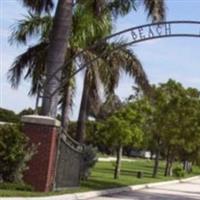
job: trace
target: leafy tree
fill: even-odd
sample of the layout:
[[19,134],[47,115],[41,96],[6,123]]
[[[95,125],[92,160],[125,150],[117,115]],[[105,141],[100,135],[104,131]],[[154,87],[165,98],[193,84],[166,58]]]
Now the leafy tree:
[[20,121],[20,119],[17,115],[17,113],[16,115],[13,111],[2,108],[0,108],[0,121],[4,122],[8,122],[15,123]]
[[199,142],[199,108],[199,94],[198,90],[192,89],[185,89],[181,84],[176,82],[171,80],[164,84],[160,84],[154,91],[153,99],[150,101],[151,109],[146,125],[147,125],[147,132],[149,135],[149,142],[150,146],[156,155],[154,169],[153,174],[154,178],[157,174],[160,156],[161,152],[166,159],[166,164],[165,175],[172,175],[172,166],[175,159],[184,160],[189,159],[190,155],[197,149],[197,142]]
[[143,118],[137,110],[137,105],[135,104],[137,103],[125,106],[101,123],[99,129],[99,137],[103,138],[101,139],[106,145],[111,146],[116,149],[117,155],[115,170],[114,177],[115,179],[119,178],[120,173],[121,169],[121,159],[123,150],[123,146],[130,144],[133,145],[138,145],[142,142],[143,138],[143,133],[142,128]]

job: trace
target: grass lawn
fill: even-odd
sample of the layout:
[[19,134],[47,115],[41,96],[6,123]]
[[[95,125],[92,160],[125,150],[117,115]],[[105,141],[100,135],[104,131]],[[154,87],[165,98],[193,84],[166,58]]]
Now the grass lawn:
[[[36,196],[53,195],[57,195],[67,193],[81,192],[95,190],[99,190],[109,188],[121,187],[124,186],[141,184],[160,181],[171,180],[175,179],[175,177],[165,177],[163,176],[164,172],[164,162],[161,162],[160,168],[159,171],[158,176],[157,178],[153,178],[151,177],[152,173],[153,162],[152,161],[144,160],[135,160],[137,161],[129,162],[122,162],[122,170],[120,178],[118,180],[114,180],[113,178],[114,168],[114,163],[112,162],[98,162],[92,172],[92,174],[88,181],[85,181],[81,183],[81,187],[76,189],[72,189],[63,191],[46,193],[30,192],[21,191],[1,190],[0,188],[0,196]],[[193,172],[190,174],[185,177],[188,177],[198,175],[200,175],[200,168],[196,167],[193,167]],[[144,178],[139,179],[136,177],[137,171],[143,171],[144,173]]]

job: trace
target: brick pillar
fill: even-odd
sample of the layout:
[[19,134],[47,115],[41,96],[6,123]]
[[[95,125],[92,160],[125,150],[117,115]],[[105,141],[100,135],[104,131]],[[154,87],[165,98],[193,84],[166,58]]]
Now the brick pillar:
[[37,151],[28,164],[29,169],[24,173],[24,181],[29,184],[33,186],[36,191],[40,191],[45,192],[51,191],[53,188],[55,175],[56,163],[57,142],[58,140],[58,127],[60,126],[60,122],[52,118],[44,116],[28,115],[22,117],[23,126],[23,130],[26,136],[30,139],[30,143],[37,145]]

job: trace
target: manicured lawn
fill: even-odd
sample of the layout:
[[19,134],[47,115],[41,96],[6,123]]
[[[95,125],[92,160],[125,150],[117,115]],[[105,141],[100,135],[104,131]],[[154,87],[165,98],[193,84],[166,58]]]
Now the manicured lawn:
[[[152,172],[153,161],[143,160],[135,160],[137,161],[129,162],[125,162],[125,160],[122,164],[122,172],[119,180],[114,180],[113,177],[114,163],[112,162],[98,162],[92,172],[92,176],[90,177],[88,181],[85,181],[81,183],[81,187],[76,189],[67,190],[63,191],[47,193],[29,192],[20,191],[0,190],[0,196],[34,196],[55,195],[67,193],[81,192],[85,191],[98,190],[108,188],[122,187],[123,186],[133,185],[146,183],[155,182],[167,180],[172,180],[176,178],[174,177],[165,177],[163,176],[164,172],[164,162],[161,162],[161,164],[157,178],[151,178]],[[200,168],[196,167],[193,167],[193,173],[190,174],[185,177],[200,175]],[[139,180],[136,176],[138,171],[140,171],[144,172],[144,177],[140,179]]]

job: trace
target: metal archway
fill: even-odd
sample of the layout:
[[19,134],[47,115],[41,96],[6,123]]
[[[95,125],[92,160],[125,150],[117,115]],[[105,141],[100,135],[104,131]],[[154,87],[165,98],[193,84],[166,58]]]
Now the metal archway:
[[[74,60],[75,60],[87,51],[99,47],[97,46],[101,44],[104,42],[110,42],[115,39],[120,38],[126,38],[127,42],[122,45],[116,47],[113,51],[114,51],[125,46],[127,46],[154,39],[174,37],[187,37],[200,38],[200,21],[196,21],[185,20],[181,21],[169,21],[147,24],[134,27],[118,32],[106,37],[102,40],[98,41],[93,45],[85,49],[79,53],[77,54],[70,60],[65,63],[65,66],[72,62]],[[60,80],[56,77],[57,73],[63,70],[63,66],[53,73],[51,77],[50,77],[44,82],[43,87],[53,78],[55,78],[61,83],[59,87],[55,89],[55,91],[45,97],[41,95],[39,96],[42,98],[49,98],[52,96],[59,90],[63,87],[62,81],[65,83],[65,82],[66,81]],[[77,70],[73,72],[68,76],[69,78],[74,76],[82,70],[87,67],[93,62],[94,62],[100,58],[105,54],[103,52],[102,54],[98,56],[81,66],[77,64],[79,66]]]

